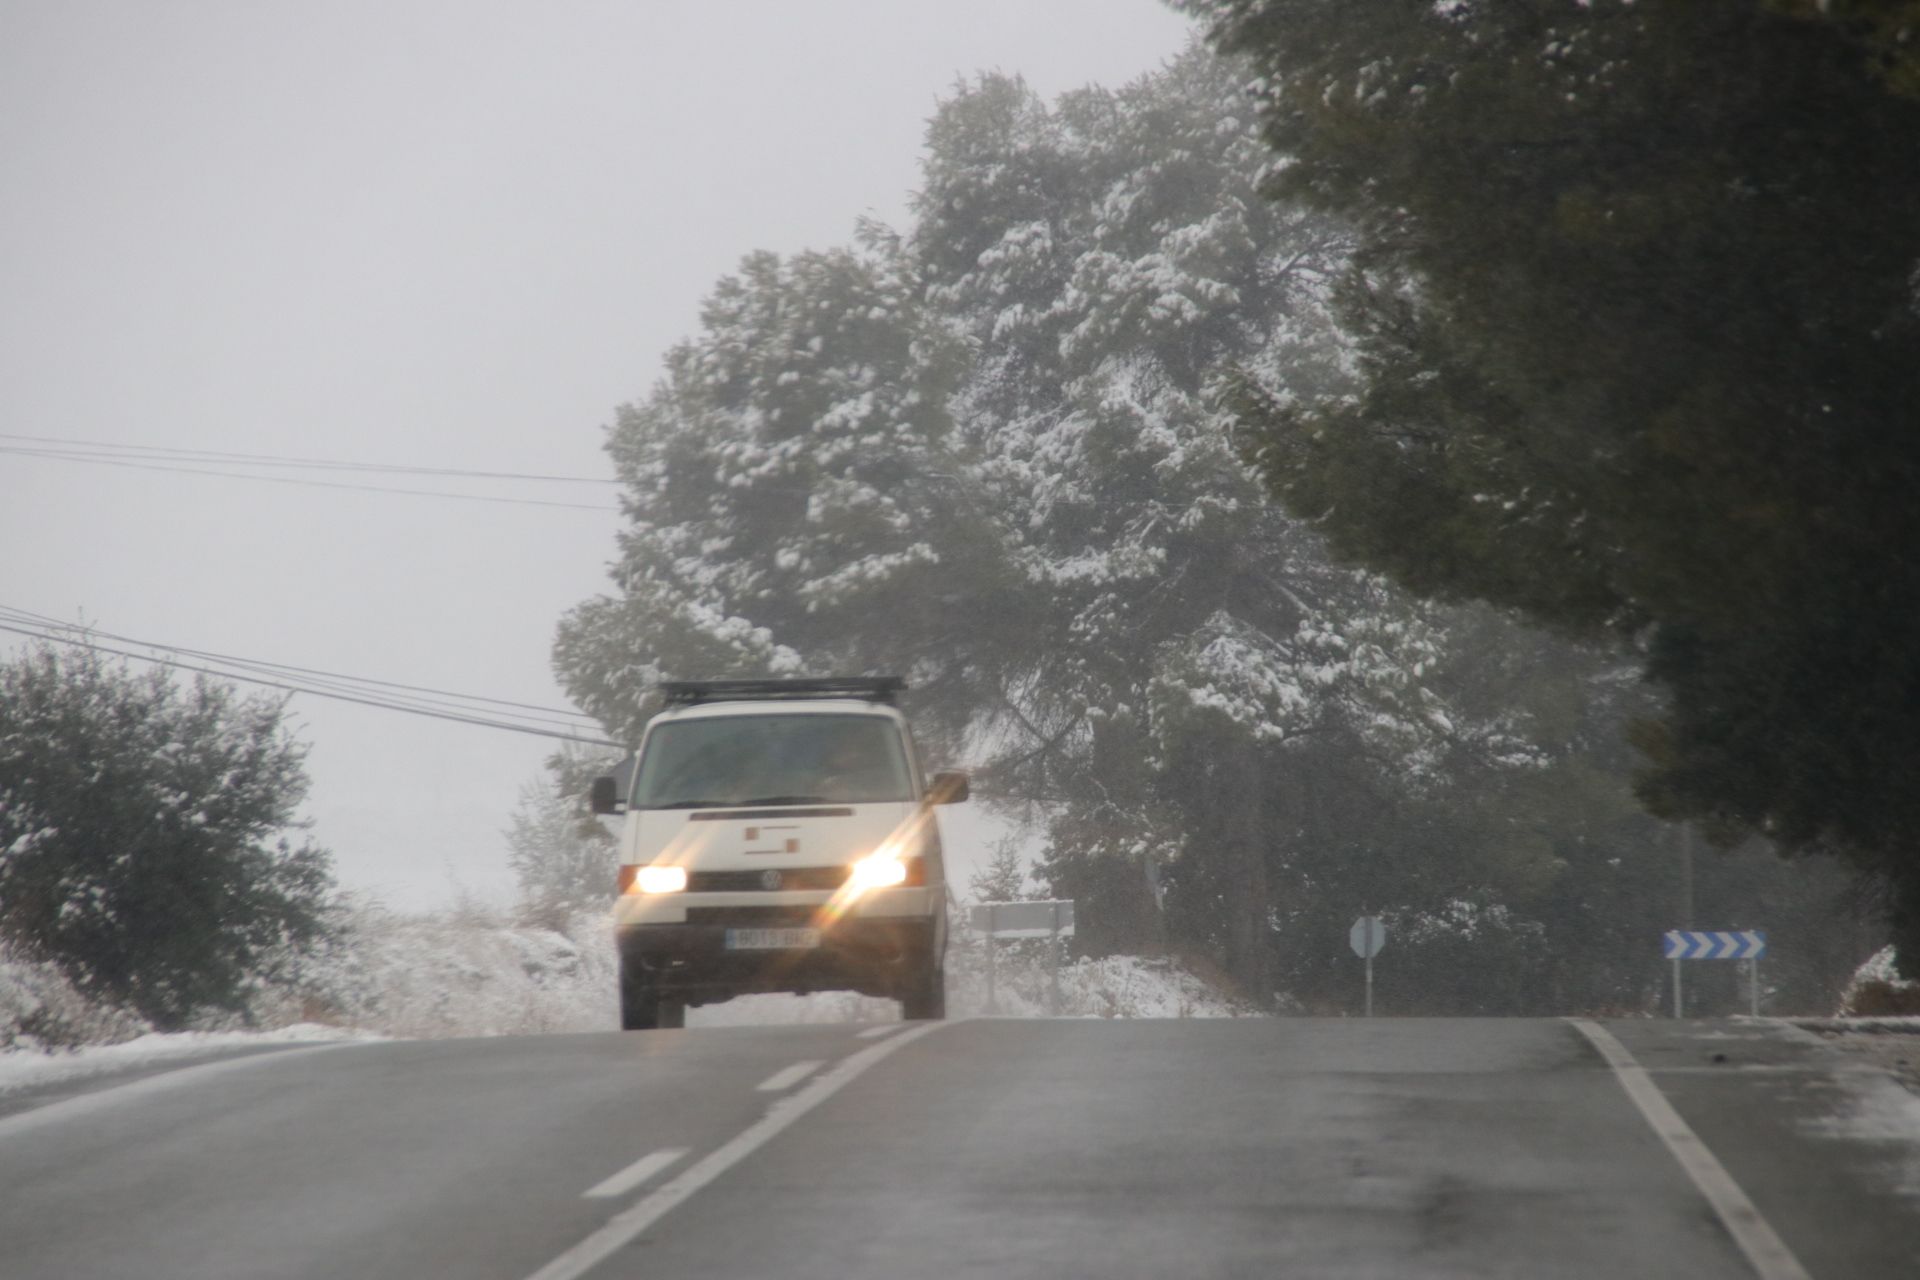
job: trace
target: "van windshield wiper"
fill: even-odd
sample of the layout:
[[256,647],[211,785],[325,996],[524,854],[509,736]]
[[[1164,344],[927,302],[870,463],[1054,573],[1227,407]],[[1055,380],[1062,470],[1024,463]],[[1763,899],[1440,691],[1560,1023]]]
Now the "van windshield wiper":
[[708,808],[743,808],[769,806],[822,805],[838,803],[822,796],[814,795],[778,795],[735,800],[724,800],[700,798],[680,800],[637,806],[644,809],[661,810]]

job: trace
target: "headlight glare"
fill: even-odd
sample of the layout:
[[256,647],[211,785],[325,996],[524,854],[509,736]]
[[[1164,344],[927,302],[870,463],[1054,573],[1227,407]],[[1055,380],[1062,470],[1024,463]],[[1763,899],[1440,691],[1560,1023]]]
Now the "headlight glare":
[[679,892],[686,889],[688,880],[686,868],[675,865],[649,865],[639,869],[635,879],[636,886],[640,892],[648,894],[663,894]]
[[906,863],[889,850],[884,849],[853,864],[849,880],[850,885],[862,890],[896,886],[906,882],[908,871]]

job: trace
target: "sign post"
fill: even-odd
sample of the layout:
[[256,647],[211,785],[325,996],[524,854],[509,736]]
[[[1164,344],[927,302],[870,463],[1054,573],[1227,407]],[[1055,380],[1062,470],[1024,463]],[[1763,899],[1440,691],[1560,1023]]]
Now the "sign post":
[[984,906],[986,924],[985,928],[987,960],[987,1013],[992,1014],[997,1012],[996,988],[997,984],[997,946],[994,939],[995,904],[989,903]]
[[1365,961],[1365,993],[1364,1016],[1371,1018],[1373,1014],[1373,957],[1383,949],[1386,938],[1386,929],[1380,918],[1367,915],[1363,915],[1356,920],[1350,930],[1350,945],[1355,954]]
[[1074,936],[1074,900],[1044,900],[986,903],[972,906],[969,922],[987,939],[988,969],[988,1009],[993,1012],[996,992],[996,962],[997,940],[1003,938],[1047,938],[1050,964],[1049,1011],[1057,1016],[1060,1006],[1059,972],[1064,938]]
[[1725,959],[1748,961],[1750,1012],[1757,1017],[1759,1009],[1758,984],[1759,960],[1766,950],[1766,934],[1760,930],[1718,931],[1669,930],[1663,936],[1663,956],[1673,962],[1674,1018],[1682,1018],[1682,960]]

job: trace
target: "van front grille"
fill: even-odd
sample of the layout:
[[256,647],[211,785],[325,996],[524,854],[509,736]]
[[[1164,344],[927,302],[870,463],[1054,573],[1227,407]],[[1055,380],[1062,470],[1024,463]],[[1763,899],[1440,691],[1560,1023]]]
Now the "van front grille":
[[770,892],[835,890],[844,884],[850,873],[848,865],[826,867],[782,868],[690,872],[687,888],[688,892]]

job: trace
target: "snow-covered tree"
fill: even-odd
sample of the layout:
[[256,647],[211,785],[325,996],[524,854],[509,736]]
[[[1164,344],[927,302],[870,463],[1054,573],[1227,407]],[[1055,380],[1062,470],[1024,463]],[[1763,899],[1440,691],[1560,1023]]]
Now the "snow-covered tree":
[[616,874],[615,839],[585,806],[586,779],[605,770],[611,762],[569,747],[550,759],[546,773],[524,784],[505,832],[509,864],[516,878],[522,914],[545,923],[565,922],[576,910],[609,901],[614,896]]
[[[757,253],[720,286],[650,397],[621,411],[609,438],[630,514],[608,594],[580,605],[561,625],[555,661],[570,690],[630,742],[652,709],[643,694],[658,677],[898,671],[913,682],[911,713],[941,748],[967,746],[987,801],[1028,807],[1047,835],[1038,880],[1079,903],[1077,946],[1092,952],[1161,948],[1205,954],[1262,1003],[1278,987],[1335,1007],[1351,969],[1344,930],[1363,907],[1400,920],[1396,995],[1410,1006],[1524,1010],[1634,1006],[1659,976],[1643,940],[1670,926],[1673,871],[1658,828],[1632,802],[1626,724],[1659,713],[1618,653],[1528,633],[1501,612],[1427,606],[1328,556],[1321,513],[1276,507],[1235,431],[1249,378],[1270,410],[1341,402],[1364,391],[1365,351],[1337,324],[1337,282],[1350,277],[1353,230],[1323,212],[1263,198],[1269,161],[1232,68],[1198,49],[1122,90],[1086,89],[1045,104],[1016,78],[991,74],[959,87],[934,115],[911,223],[897,234],[865,224],[852,247],[782,259]],[[1496,940],[1526,961],[1526,982],[1465,979],[1446,957]],[[1750,919],[1772,882],[1734,859],[1718,911]]]
[[891,237],[871,227],[856,248],[780,258],[755,253],[715,290],[703,313],[702,334],[669,353],[667,377],[645,402],[621,409],[609,439],[630,519],[619,546],[618,594],[583,603],[560,626],[555,666],[576,697],[630,741],[651,710],[642,695],[659,678],[869,670],[906,671],[917,685],[936,692],[994,624],[977,605],[1002,556],[997,529],[976,515],[968,462],[953,435],[950,405],[967,348],[921,301],[922,288]]
[[1356,345],[1354,393],[1310,403],[1247,394],[1243,427],[1276,494],[1353,556],[1427,596],[1494,601],[1568,632],[1629,637],[1667,698],[1641,734],[1642,793],[1655,812],[1693,820],[1723,845],[1755,833],[1793,852],[1842,851],[1883,888],[1901,952],[1920,955],[1920,562],[1910,552],[1920,536],[1916,274],[1920,250],[1920,49],[1914,4],[1881,0],[1597,0],[1496,4],[1484,0],[1176,0],[1249,64],[1272,153],[1275,197],[1347,220],[1361,247],[1340,314]]
[[1017,80],[993,75],[963,88],[935,114],[914,225],[899,238],[869,225],[854,248],[781,260],[756,254],[708,302],[700,335],[670,353],[667,378],[643,404],[622,410],[608,444],[629,491],[615,593],[583,604],[561,626],[555,662],[573,694],[630,738],[650,710],[641,695],[660,676],[875,670],[904,671],[917,689],[915,710],[952,740],[971,729],[988,790],[1050,807],[1055,878],[1092,898],[1093,940],[1152,941],[1165,892],[1194,899],[1187,912],[1251,993],[1270,991],[1271,880],[1290,855],[1289,758],[1338,743],[1390,776],[1418,775],[1436,743],[1480,732],[1444,716],[1421,678],[1441,640],[1436,626],[1371,579],[1330,565],[1313,534],[1272,507],[1226,431],[1209,382],[1212,370],[1286,336],[1290,377],[1317,389],[1340,379],[1342,353],[1325,339],[1323,276],[1340,247],[1337,230],[1257,198],[1252,125],[1233,116],[1234,83],[1204,51],[1124,90],[1071,93],[1051,110]]
[[297,954],[324,936],[331,885],[328,854],[308,841],[287,838],[306,789],[305,748],[285,733],[281,700],[237,697],[231,687],[202,678],[182,690],[160,669],[140,674],[88,651],[40,643],[0,667],[0,939],[28,958],[54,962],[82,994],[131,1010],[164,1029],[177,1028],[199,1013],[245,1011],[258,983],[280,976]]
[[995,842],[992,855],[971,877],[968,888],[971,901],[981,903],[1018,901],[1026,896],[1028,869],[1020,834],[1016,832],[1001,837]]
[[1213,382],[1219,370],[1259,354],[1286,384],[1316,396],[1342,384],[1345,354],[1329,335],[1326,282],[1344,251],[1340,227],[1259,197],[1263,151],[1228,67],[1197,52],[1122,90],[1083,89],[1048,107],[1015,78],[986,76],[943,105],[929,131],[929,155],[909,237],[929,300],[963,329],[977,354],[954,404],[987,501],[1015,540],[1012,556],[1037,633],[998,699],[1009,748],[998,754],[988,780],[1053,804],[1050,870],[1058,888],[1091,899],[1089,941],[1152,940],[1162,907],[1173,913],[1175,939],[1205,943],[1257,998],[1271,991],[1272,902],[1301,849],[1300,756],[1339,753],[1401,787],[1426,783],[1446,744],[1494,738],[1497,725],[1446,715],[1425,677],[1443,649],[1443,628],[1374,579],[1331,565],[1312,530],[1264,501],[1258,478],[1237,450]]

